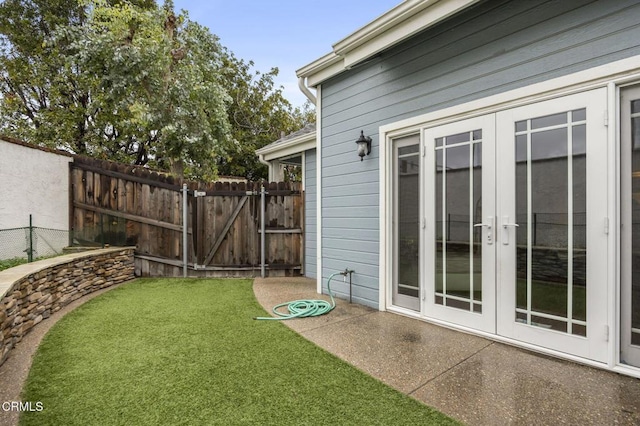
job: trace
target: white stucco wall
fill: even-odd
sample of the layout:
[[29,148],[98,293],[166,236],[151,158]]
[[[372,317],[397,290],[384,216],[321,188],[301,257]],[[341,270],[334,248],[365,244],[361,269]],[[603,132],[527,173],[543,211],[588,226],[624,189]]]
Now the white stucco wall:
[[24,227],[29,226],[29,214],[33,214],[33,225],[39,227],[64,230],[68,230],[69,224],[69,163],[73,161],[72,157],[45,151],[9,142],[0,139],[0,230],[4,229]]

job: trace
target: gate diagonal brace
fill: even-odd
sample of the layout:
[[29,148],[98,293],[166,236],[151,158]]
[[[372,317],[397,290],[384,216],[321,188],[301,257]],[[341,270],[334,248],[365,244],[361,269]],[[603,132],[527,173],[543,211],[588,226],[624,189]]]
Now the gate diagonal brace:
[[247,200],[249,196],[245,195],[241,199],[232,214],[229,218],[222,231],[218,236],[204,262],[203,265],[208,265],[212,260],[227,234],[229,230],[239,214]]

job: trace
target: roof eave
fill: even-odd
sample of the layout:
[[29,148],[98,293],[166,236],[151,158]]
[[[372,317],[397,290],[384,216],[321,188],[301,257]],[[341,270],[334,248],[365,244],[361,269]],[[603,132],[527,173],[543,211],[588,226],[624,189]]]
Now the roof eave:
[[298,77],[307,78],[307,86],[313,87],[347,69],[389,48],[459,12],[481,0],[406,0],[381,16],[333,45],[333,52],[327,54],[313,62],[297,70]]
[[291,155],[305,151],[316,147],[316,133],[315,131],[291,139],[285,142],[277,144],[273,146],[266,146],[255,151],[255,153],[266,161]]

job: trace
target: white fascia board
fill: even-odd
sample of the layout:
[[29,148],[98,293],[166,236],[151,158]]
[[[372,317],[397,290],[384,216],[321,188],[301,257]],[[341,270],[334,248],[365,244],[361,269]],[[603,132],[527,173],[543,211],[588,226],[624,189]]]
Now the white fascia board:
[[401,3],[371,22],[332,45],[334,53],[342,55],[365,43],[370,41],[380,34],[399,24],[421,10],[430,6],[439,0],[408,0]]
[[370,23],[334,44],[332,52],[297,70],[297,76],[307,78],[309,87],[313,87],[345,70],[398,43],[417,33],[426,29],[470,6],[480,0],[406,0]]
[[321,83],[338,74],[342,72],[346,69],[344,65],[344,59],[339,56],[339,61],[319,70],[313,74],[308,76],[307,81],[307,87],[318,87]]
[[[332,51],[313,62],[295,71],[297,76],[297,77],[317,79],[316,75],[324,75],[329,73],[329,76],[336,74],[344,69],[343,63],[343,59]],[[315,87],[317,84],[311,84],[311,82],[307,81],[307,87]]]
[[346,69],[373,56],[442,21],[477,2],[479,0],[450,0],[448,1],[421,1],[410,10],[404,13],[397,23],[393,22],[388,25],[373,26],[363,38],[364,42],[357,39],[350,43],[342,46],[340,50],[335,50],[337,54],[344,57],[344,65]]
[[337,63],[341,62],[341,58],[333,52],[329,52],[331,53],[326,54],[318,59],[296,70],[296,75],[299,77],[307,77],[315,73],[324,68],[329,67]]
[[255,151],[257,155],[258,155],[266,161],[269,161],[280,158],[303,152],[310,149],[314,149],[316,146],[316,132],[303,135],[277,145],[270,147],[268,146]]

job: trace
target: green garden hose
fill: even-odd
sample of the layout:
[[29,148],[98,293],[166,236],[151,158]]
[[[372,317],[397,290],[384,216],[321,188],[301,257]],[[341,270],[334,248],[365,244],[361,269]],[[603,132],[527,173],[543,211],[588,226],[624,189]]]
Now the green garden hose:
[[[307,300],[303,299],[282,303],[275,306],[272,310],[276,317],[255,317],[256,320],[285,320],[297,318],[302,318],[320,316],[328,313],[335,308],[336,304],[330,287],[330,283],[334,276],[344,274],[343,272],[338,272],[331,275],[328,279],[327,285],[331,303],[324,300]],[[286,306],[289,313],[284,313],[278,312],[278,309]]]

